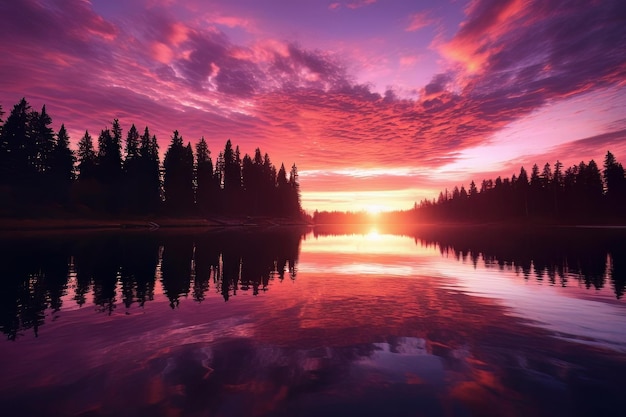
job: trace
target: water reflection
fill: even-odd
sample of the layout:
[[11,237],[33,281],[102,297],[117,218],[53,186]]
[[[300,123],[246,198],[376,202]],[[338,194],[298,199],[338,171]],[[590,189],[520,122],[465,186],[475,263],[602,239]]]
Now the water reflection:
[[81,307],[90,300],[100,311],[110,315],[119,308],[129,309],[135,304],[141,306],[154,299],[156,286],[167,296],[172,309],[178,307],[181,299],[191,296],[197,302],[203,301],[212,290],[227,301],[239,291],[250,292],[255,295],[268,290],[270,280],[296,279],[300,241],[303,231],[284,228],[260,232],[240,232],[149,234],[139,233],[33,237],[20,237],[0,240],[0,250],[3,255],[0,273],[3,279],[0,303],[0,329],[11,340],[31,328],[36,336],[49,309],[54,321],[62,307],[67,308],[70,301]]
[[[300,416],[391,415],[463,416],[467,415],[518,416],[621,415],[626,371],[625,301],[616,299],[616,258],[620,256],[618,233],[574,232],[569,235],[539,231],[539,238],[524,233],[468,229],[432,230],[401,230],[403,237],[382,228],[350,230],[351,236],[322,228],[303,238],[301,230],[279,229],[252,232],[83,234],[60,237],[16,237],[1,241],[3,253],[2,329],[10,340],[0,343],[0,408],[6,415],[111,416],[181,416],[214,415]],[[598,291],[592,274],[586,287],[589,261],[605,279]],[[542,253],[556,247],[556,259]],[[586,328],[571,330],[572,322]],[[570,297],[570,291],[587,295]]]
[[[391,235],[412,237],[415,243],[414,254],[436,248],[442,256],[453,257],[458,261],[470,262],[476,267],[496,268],[502,270],[511,270],[522,275],[527,280],[545,281],[552,285],[568,286],[572,281],[589,289],[599,290],[609,285],[617,299],[621,299],[626,289],[626,230],[617,228],[567,228],[541,227],[527,228],[486,226],[422,227],[409,228],[395,225],[377,226],[361,225],[316,227],[314,236],[340,240],[338,246],[349,240],[348,235],[355,234],[367,237],[361,242],[367,242],[374,235],[383,245],[370,245],[373,251],[386,251],[384,241]],[[392,253],[406,252],[406,245],[399,251],[397,241]]]

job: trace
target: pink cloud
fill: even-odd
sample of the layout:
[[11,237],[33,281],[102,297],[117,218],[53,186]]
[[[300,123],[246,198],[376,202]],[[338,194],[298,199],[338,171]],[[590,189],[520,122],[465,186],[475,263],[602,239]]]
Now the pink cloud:
[[466,10],[468,17],[452,40],[441,47],[442,53],[448,58],[463,63],[470,72],[477,72],[483,67],[490,56],[502,50],[502,46],[493,41],[505,35],[513,28],[516,21],[529,12],[529,3],[524,0],[506,0],[502,1],[486,0],[476,0],[471,2]]
[[418,13],[412,14],[409,18],[409,22],[405,30],[409,32],[416,31],[431,25],[435,22],[429,17],[429,13],[425,12]]
[[371,5],[377,2],[377,0],[354,0],[352,1],[347,3],[346,6],[347,7],[351,9],[356,9],[367,6]]
[[160,42],[154,42],[151,47],[153,58],[160,63],[167,64],[171,62],[174,56],[172,50],[166,45]]
[[420,59],[419,56],[411,55],[403,55],[405,56],[401,56],[399,62],[401,67],[405,68],[409,68],[412,67],[417,63],[418,63]]

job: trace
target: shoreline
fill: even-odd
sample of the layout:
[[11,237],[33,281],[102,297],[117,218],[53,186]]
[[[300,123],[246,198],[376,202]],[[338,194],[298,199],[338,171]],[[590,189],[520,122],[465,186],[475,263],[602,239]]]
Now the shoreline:
[[12,232],[61,231],[133,230],[143,230],[147,231],[164,229],[193,228],[214,229],[244,227],[248,228],[265,227],[298,226],[312,226],[302,220],[281,218],[255,217],[230,217],[196,218],[156,217],[147,219],[112,218],[108,219],[78,218],[71,219],[63,218],[46,218],[30,219],[0,218],[0,232]]
[[254,228],[283,227],[340,228],[349,228],[378,227],[384,229],[440,228],[461,229],[467,228],[499,229],[531,229],[552,228],[575,229],[602,229],[621,230],[626,229],[626,224],[614,223],[583,224],[547,223],[523,223],[511,222],[469,223],[465,222],[453,223],[448,222],[434,223],[388,223],[384,222],[354,223],[309,223],[303,220],[283,218],[261,217],[237,217],[217,216],[208,218],[192,217],[187,218],[169,217],[160,217],[136,219],[128,218],[29,218],[22,219],[14,218],[0,218],[0,233],[15,232],[60,231],[134,230],[152,231],[157,230],[191,229]]

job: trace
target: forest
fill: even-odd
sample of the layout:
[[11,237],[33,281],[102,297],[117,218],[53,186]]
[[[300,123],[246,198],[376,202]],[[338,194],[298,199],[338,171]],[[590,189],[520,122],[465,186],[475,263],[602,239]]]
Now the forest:
[[410,210],[381,213],[375,216],[364,212],[339,212],[317,211],[312,215],[315,224],[362,224],[367,223],[390,224],[439,223],[493,223],[572,224],[623,224],[626,220],[626,180],[624,168],[611,152],[607,151],[601,171],[594,159],[565,169],[558,159],[553,165],[546,163],[541,171],[535,163],[529,175],[523,166],[519,173],[508,178],[483,179],[479,188],[473,180],[467,189],[463,186],[440,192],[438,198],[432,200],[424,199]]
[[76,152],[70,148],[70,138],[64,125],[55,133],[51,127],[52,120],[44,105],[40,111],[33,110],[26,100],[22,99],[11,111],[5,121],[0,106],[0,217],[13,218],[72,216],[134,216],[157,215],[180,216],[258,216],[299,219],[302,215],[297,167],[293,164],[288,174],[283,163],[277,170],[266,153],[257,148],[253,156],[241,154],[238,146],[234,147],[229,138],[214,162],[204,136],[193,147],[175,130],[161,163],[157,139],[146,126],[142,134],[133,124],[124,136],[118,119],[113,120],[111,127],[100,131],[96,144],[88,131],[80,138]]
[[423,221],[451,221],[468,222],[509,221],[529,221],[539,223],[565,224],[572,223],[601,223],[605,224],[622,223],[626,220],[626,180],[624,168],[610,151],[606,152],[602,171],[594,160],[580,163],[564,169],[563,164],[557,160],[552,166],[547,162],[541,171],[536,163],[532,166],[530,177],[523,166],[518,174],[507,178],[488,179],[481,182],[479,189],[473,180],[466,191],[464,186],[454,188],[452,192],[447,189],[441,192],[436,200],[424,200],[415,206],[415,217]]

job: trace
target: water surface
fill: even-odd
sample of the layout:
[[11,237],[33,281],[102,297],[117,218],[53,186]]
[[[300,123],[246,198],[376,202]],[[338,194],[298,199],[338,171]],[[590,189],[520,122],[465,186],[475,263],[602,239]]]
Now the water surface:
[[0,407],[5,415],[110,416],[244,416],[395,415],[400,416],[537,415],[624,415],[623,391],[626,381],[626,304],[623,299],[626,276],[623,232],[612,230],[548,230],[518,231],[474,228],[390,229],[370,226],[346,230],[319,228],[312,232],[281,227],[272,230],[94,233],[5,236],[0,242],[3,257],[1,265],[0,326],[6,340],[0,342]]

